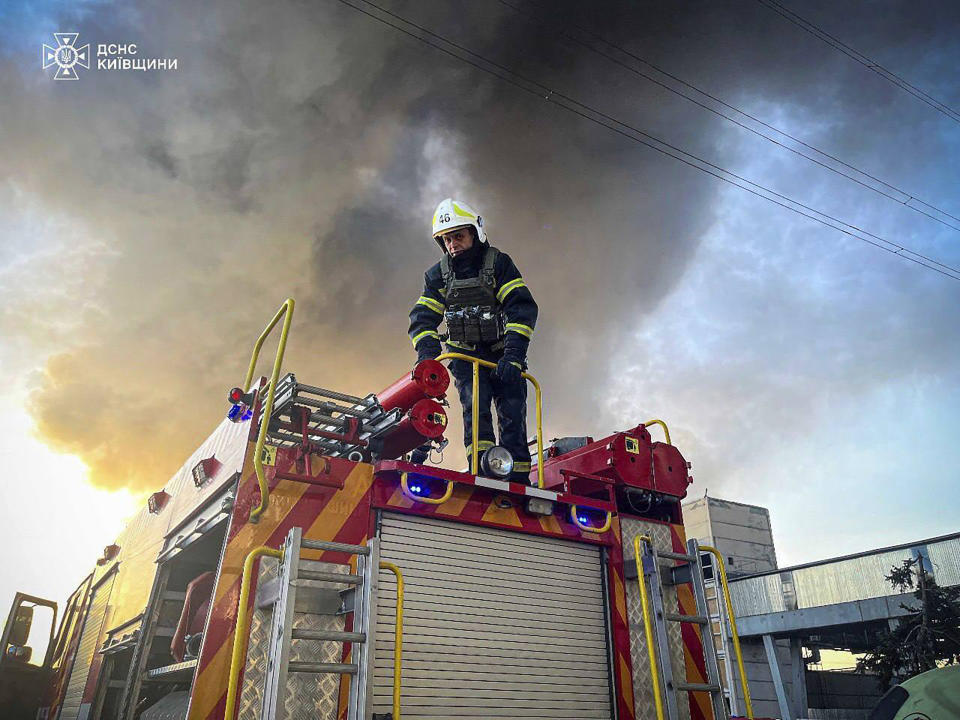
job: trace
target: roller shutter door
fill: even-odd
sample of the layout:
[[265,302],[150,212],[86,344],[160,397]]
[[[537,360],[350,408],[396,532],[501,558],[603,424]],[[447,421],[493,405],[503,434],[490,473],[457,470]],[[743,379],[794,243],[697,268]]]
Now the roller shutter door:
[[85,718],[89,712],[89,706],[81,706],[82,697],[103,624],[116,572],[95,589],[85,621],[58,720],[76,720]]
[[[402,712],[404,720],[428,720],[476,718],[611,718],[610,693],[600,550],[588,545],[413,516],[384,514],[381,527],[381,559],[399,565],[405,578]],[[374,683],[375,712],[385,713],[391,710],[393,667],[393,637],[396,585],[392,573],[380,573]]]

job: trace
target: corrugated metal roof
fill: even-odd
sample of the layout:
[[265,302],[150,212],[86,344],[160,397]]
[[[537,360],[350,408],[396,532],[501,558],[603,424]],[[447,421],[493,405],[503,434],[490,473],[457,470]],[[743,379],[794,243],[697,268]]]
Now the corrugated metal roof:
[[891,568],[919,555],[929,559],[930,571],[938,584],[945,586],[960,584],[960,533],[875,550],[730,580],[730,590],[735,614],[740,617],[816,607],[881,597],[897,594],[886,578]]

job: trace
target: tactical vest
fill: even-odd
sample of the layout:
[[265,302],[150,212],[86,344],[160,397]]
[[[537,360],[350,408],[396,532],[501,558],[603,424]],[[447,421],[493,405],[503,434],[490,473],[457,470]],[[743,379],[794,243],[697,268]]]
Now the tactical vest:
[[444,315],[450,340],[456,343],[474,345],[495,343],[504,336],[504,318],[497,296],[494,268],[499,252],[496,248],[486,247],[479,275],[469,278],[456,279],[449,254],[440,260],[440,268],[446,291],[446,311]]

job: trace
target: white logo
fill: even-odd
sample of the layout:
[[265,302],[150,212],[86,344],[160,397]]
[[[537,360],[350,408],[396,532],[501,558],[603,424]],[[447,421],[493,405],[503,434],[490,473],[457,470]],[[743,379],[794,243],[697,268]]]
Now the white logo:
[[89,44],[79,47],[75,46],[79,33],[53,33],[58,44],[56,48],[43,44],[42,61],[44,70],[54,64],[58,67],[53,79],[60,80],[78,80],[77,67],[89,69],[90,65],[90,57]]

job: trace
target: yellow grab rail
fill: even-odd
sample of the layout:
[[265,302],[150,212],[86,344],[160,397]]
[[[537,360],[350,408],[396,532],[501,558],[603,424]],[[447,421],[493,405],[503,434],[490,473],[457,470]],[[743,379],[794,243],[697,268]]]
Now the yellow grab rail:
[[269,490],[265,475],[262,454],[266,435],[272,413],[276,390],[288,335],[294,309],[294,299],[288,298],[279,309],[260,335],[254,347],[246,379],[243,386],[244,392],[249,392],[260,351],[265,340],[280,319],[284,319],[273,368],[269,384],[269,390],[264,408],[254,455],[254,463],[261,495],[260,504],[251,510],[250,521],[255,523],[267,508],[269,503]]
[[413,493],[410,489],[408,483],[408,473],[402,471],[401,476],[401,488],[404,495],[416,502],[421,502],[434,505],[440,505],[446,502],[452,495],[454,487],[454,482],[450,480],[446,481],[446,489],[442,497],[436,499],[420,496]]
[[[495,369],[497,364],[452,351],[439,355],[435,360],[463,360],[473,364],[472,440],[471,457],[471,473],[475,475],[478,473],[478,431],[479,397],[478,391],[479,379],[479,369],[481,365],[488,368]],[[541,389],[537,380],[530,374],[522,371],[521,376],[532,383],[536,392],[537,453],[538,487],[543,488],[543,475],[542,402]]]
[[672,445],[669,430],[666,424],[663,420],[657,419],[653,419],[644,423],[644,427],[656,424],[661,426],[664,432],[665,437],[667,445]]
[[283,551],[260,545],[249,552],[244,561],[239,602],[233,644],[224,718],[228,720],[233,720],[235,714],[240,672],[245,660],[247,639],[249,635],[248,605],[253,572],[254,563],[258,557],[267,556],[282,559]]
[[637,574],[637,578],[643,615],[646,640],[651,671],[655,705],[656,709],[657,720],[664,720],[663,700],[661,696],[659,672],[654,645],[651,615],[644,577],[643,567],[640,552],[640,542],[644,541],[652,545],[652,538],[648,535],[637,535],[633,542]]
[[397,565],[387,562],[381,561],[378,567],[393,572],[396,577],[397,587],[394,662],[393,707],[392,720],[400,720],[402,652],[404,587],[402,573]]
[[749,689],[745,673],[738,633],[730,595],[728,585],[724,562],[721,554],[716,548],[701,544],[698,549],[712,553],[716,559],[727,611],[730,622],[731,632],[740,676],[741,686],[743,691],[747,717],[751,719],[754,717]]
[[578,515],[578,506],[574,504],[570,506],[572,519],[575,525],[582,531],[594,533],[605,533],[610,529],[612,522],[612,512],[606,510],[606,517],[603,526],[598,528],[591,527],[580,522]]

